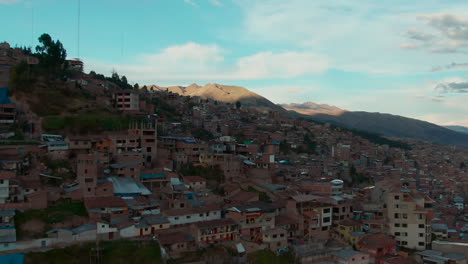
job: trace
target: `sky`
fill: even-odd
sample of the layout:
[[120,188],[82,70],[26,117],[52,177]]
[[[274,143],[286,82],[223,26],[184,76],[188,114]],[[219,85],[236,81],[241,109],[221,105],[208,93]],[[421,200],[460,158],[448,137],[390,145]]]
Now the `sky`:
[[86,72],[91,70],[108,75],[114,70],[128,78],[131,83],[154,84],[162,86],[216,83],[244,86],[276,103],[300,103],[309,101],[333,105],[347,110],[389,113],[423,120],[442,125],[468,125],[468,0],[398,0],[386,1],[364,0],[355,1],[343,0],[151,0],[0,0],[0,15],[9,25],[0,27],[0,40],[21,46],[36,46],[40,34],[47,33],[64,44],[70,58],[78,57],[84,61]]

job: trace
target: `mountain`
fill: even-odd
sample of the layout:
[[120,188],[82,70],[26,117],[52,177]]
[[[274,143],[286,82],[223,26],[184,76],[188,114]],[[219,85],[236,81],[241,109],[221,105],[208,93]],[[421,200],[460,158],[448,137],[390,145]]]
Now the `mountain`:
[[403,137],[427,141],[447,145],[452,145],[468,147],[468,134],[457,132],[450,129],[427,122],[415,119],[395,115],[379,113],[374,113],[359,111],[346,111],[344,110],[338,111],[336,107],[316,107],[321,105],[313,103],[307,103],[303,104],[292,104],[282,105],[285,109],[290,111],[294,115],[308,118],[314,121],[325,123],[330,123],[337,126],[344,127],[349,129],[365,131],[391,137]]
[[195,97],[199,97],[203,99],[209,99],[226,103],[235,103],[240,100],[242,106],[251,107],[255,107],[261,110],[275,110],[285,112],[283,108],[273,103],[267,99],[243,87],[237,86],[233,86],[211,83],[203,86],[200,86],[196,84],[192,84],[186,87],[179,86],[161,87],[154,85],[149,86],[148,89],[151,89],[163,91],[167,90],[181,95]]
[[295,103],[285,104],[281,105],[283,108],[293,110],[296,112],[307,115],[322,113],[323,114],[330,114],[335,115],[340,114],[346,111],[335,106],[333,106],[326,104],[319,104],[312,102],[306,102],[301,104]]
[[147,87],[150,89],[161,90],[165,90],[182,95],[214,100],[227,103],[233,103],[240,101],[242,106],[255,107],[261,110],[276,110],[282,112],[288,111],[293,116],[307,119],[318,122],[327,123],[353,130],[362,131],[389,137],[396,137],[417,139],[447,145],[454,145],[468,148],[468,134],[462,133],[427,122],[395,115],[379,113],[374,113],[359,111],[349,111],[325,104],[318,104],[311,102],[299,104],[295,103],[289,104],[277,105],[265,98],[243,87],[237,86],[231,86],[212,83],[202,86],[195,84],[185,87],[181,86],[161,87],[154,85]]
[[468,127],[460,126],[444,126],[449,129],[457,132],[466,133],[468,134]]

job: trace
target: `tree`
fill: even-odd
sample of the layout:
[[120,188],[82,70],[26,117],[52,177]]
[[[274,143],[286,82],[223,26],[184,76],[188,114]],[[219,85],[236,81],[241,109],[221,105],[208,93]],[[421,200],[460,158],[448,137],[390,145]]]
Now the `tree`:
[[50,35],[44,33],[38,39],[41,44],[36,46],[36,55],[39,57],[40,65],[49,70],[56,72],[63,66],[66,60],[67,53],[61,42],[58,40],[54,42]]
[[241,107],[241,102],[239,101],[237,101],[236,104],[235,104],[237,109],[240,109]]
[[12,87],[9,92],[12,94],[15,91],[25,91],[29,88],[30,88],[32,84],[34,81],[34,79],[30,73],[29,69],[29,65],[24,61],[23,61],[13,67],[11,75],[10,83]]
[[137,90],[139,89],[139,84],[137,83],[135,83],[133,87],[136,91]]
[[128,80],[127,80],[126,76],[123,75],[121,78],[121,82],[125,85],[127,85],[128,84]]

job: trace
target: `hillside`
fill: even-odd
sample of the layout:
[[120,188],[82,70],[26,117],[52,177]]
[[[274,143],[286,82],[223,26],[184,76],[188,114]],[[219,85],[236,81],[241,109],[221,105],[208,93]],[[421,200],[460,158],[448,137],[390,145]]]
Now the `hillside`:
[[468,134],[468,127],[460,126],[444,126],[447,128],[454,131]]
[[[349,111],[342,111],[335,114],[329,112],[325,113],[317,111],[313,108],[306,108],[309,103],[298,105],[282,105],[294,115],[305,117],[314,121],[326,123],[330,123],[334,125],[357,130],[365,131],[391,137],[403,137],[427,141],[441,144],[468,147],[468,134],[461,133],[427,122],[415,119],[389,114],[364,112],[360,111],[355,112]],[[312,106],[316,105],[312,103]]]
[[273,103],[267,99],[243,87],[237,86],[233,86],[212,83],[202,86],[195,84],[185,87],[180,86],[162,87],[154,85],[149,86],[148,89],[163,91],[168,91],[186,96],[197,97],[204,99],[209,99],[226,103],[236,103],[237,101],[241,102],[242,106],[251,107],[255,107],[263,111],[272,109],[277,111],[286,112],[283,108]]

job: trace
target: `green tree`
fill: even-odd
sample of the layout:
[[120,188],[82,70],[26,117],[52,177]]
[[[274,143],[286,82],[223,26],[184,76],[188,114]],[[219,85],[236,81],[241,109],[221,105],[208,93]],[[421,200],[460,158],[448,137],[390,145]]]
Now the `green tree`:
[[126,77],[126,76],[123,75],[121,78],[121,82],[125,85],[128,85],[128,81]]
[[41,66],[56,73],[60,68],[61,69],[65,62],[67,54],[65,49],[60,41],[58,40],[54,42],[49,34],[44,33],[38,39],[41,45],[36,45],[36,56],[38,56]]
[[30,87],[31,87],[34,80],[30,72],[29,65],[24,61],[23,61],[13,67],[11,75],[10,83],[12,88],[9,92],[12,93],[15,91],[25,91]]
[[240,109],[241,107],[241,102],[239,101],[237,101],[236,104],[235,104],[237,109]]
[[137,89],[138,91],[139,87],[138,83],[135,83],[133,87],[136,91]]

